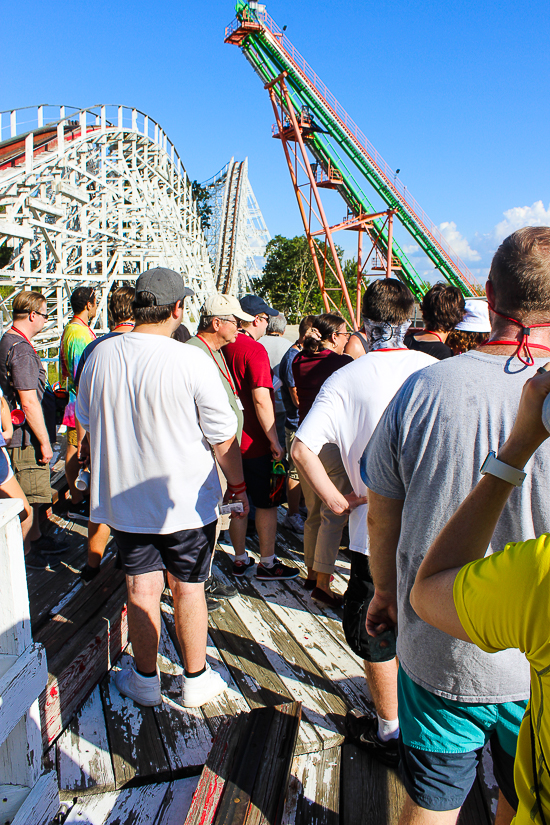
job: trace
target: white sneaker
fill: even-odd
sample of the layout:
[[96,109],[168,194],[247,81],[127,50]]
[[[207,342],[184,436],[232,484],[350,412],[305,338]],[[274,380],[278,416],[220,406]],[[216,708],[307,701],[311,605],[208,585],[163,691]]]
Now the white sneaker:
[[121,694],[130,698],[140,705],[149,707],[159,705],[162,703],[160,683],[160,679],[158,675],[154,678],[143,677],[132,668],[118,671],[115,676],[115,685]]
[[227,688],[227,684],[219,673],[212,669],[207,663],[205,672],[196,677],[188,678],[183,673],[182,680],[182,706],[191,708],[194,707],[199,707],[206,703],[221,693]]
[[287,515],[283,523],[283,526],[300,535],[303,535],[304,531],[304,521],[300,514],[293,514],[291,515]]

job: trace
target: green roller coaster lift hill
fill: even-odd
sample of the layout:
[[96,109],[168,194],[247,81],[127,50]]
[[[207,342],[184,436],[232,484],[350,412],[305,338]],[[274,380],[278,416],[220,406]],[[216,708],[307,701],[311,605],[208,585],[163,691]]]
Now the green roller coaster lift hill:
[[[307,112],[311,125],[307,135],[307,147],[326,175],[337,179],[334,186],[347,204],[350,213],[355,216],[380,212],[370,202],[364,188],[369,183],[389,209],[395,210],[395,216],[447,281],[460,288],[465,296],[479,295],[481,290],[466,266],[400,180],[395,172],[391,169],[277,25],[259,3],[240,0],[236,6],[237,19],[226,29],[226,42],[238,44],[265,86],[270,86],[281,99],[276,80],[284,76],[286,88],[297,118]],[[408,285],[419,300],[425,292],[427,285],[396,240],[392,238],[392,259],[396,259],[396,275]],[[388,238],[387,222],[378,217],[367,231],[382,253],[387,254]]]

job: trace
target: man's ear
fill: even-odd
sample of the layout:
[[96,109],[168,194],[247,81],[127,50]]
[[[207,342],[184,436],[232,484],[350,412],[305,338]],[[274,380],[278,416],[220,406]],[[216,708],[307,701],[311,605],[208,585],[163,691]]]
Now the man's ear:
[[489,302],[490,303],[494,306],[494,288],[492,282],[488,278],[485,285],[486,295]]

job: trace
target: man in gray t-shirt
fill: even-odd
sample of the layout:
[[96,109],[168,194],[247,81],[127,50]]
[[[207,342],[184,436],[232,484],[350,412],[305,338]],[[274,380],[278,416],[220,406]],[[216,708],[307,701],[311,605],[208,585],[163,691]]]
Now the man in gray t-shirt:
[[[372,570],[376,591],[366,622],[373,636],[382,624],[394,624],[397,609],[399,674],[399,719],[402,736],[401,761],[404,783],[409,796],[400,825],[416,820],[417,825],[434,823],[434,812],[449,812],[444,825],[451,825],[474,780],[478,751],[491,738],[495,772],[506,801],[514,808],[512,769],[517,733],[529,691],[528,664],[517,650],[489,655],[422,622],[413,611],[408,598],[419,566],[433,540],[480,478],[479,470],[490,449],[498,453],[513,425],[523,385],[548,359],[550,331],[535,324],[550,320],[550,229],[538,227],[520,230],[505,240],[494,257],[486,292],[492,308],[492,340],[482,348],[442,362],[409,378],[388,406],[364,453],[362,475],[369,489],[369,532]],[[492,540],[491,552],[502,550],[507,541],[521,541],[543,533],[550,521],[550,444],[544,444],[531,461],[525,486],[514,491],[499,521]],[[535,358],[532,366],[525,348],[518,349],[523,327],[531,326],[529,343]],[[510,610],[522,608],[511,603]]]

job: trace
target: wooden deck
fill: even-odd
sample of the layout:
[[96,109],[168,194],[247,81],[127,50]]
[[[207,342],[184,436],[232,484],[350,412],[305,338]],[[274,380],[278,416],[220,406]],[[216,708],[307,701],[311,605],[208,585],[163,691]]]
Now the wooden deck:
[[[111,548],[107,553],[100,576],[85,588],[77,575],[85,560],[85,528],[53,515],[56,529],[71,537],[71,547],[56,572],[29,571],[28,582],[34,638],[46,646],[50,678],[41,700],[43,739],[47,761],[57,766],[61,797],[69,813],[66,822],[96,825],[123,823],[183,823],[215,733],[226,719],[251,709],[301,701],[302,715],[282,822],[294,825],[317,823],[354,825],[396,823],[401,806],[402,788],[396,775],[344,741],[344,716],[350,707],[371,711],[361,661],[349,651],[344,639],[340,615],[328,608],[320,609],[304,589],[301,578],[286,582],[259,582],[252,574],[239,580],[231,576],[231,548],[221,541],[214,558],[215,577],[238,587],[238,597],[222,602],[222,608],[209,616],[208,662],[221,671],[229,685],[227,693],[199,709],[185,709],[179,704],[182,666],[175,630],[171,596],[162,597],[163,627],[158,659],[164,704],[156,708],[142,708],[119,694],[112,679],[116,669],[131,663],[131,646],[126,647],[125,584]],[[305,573],[300,541],[280,526],[277,544],[278,556]],[[488,825],[488,810],[477,784],[460,819]],[[333,587],[343,594],[350,565],[343,552],[338,558]],[[257,543],[251,538],[248,550],[257,558]]]

